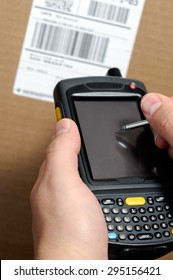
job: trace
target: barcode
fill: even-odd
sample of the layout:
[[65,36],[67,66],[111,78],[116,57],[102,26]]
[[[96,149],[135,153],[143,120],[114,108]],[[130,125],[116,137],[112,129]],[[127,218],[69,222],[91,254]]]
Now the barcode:
[[105,59],[108,47],[109,42],[109,38],[93,34],[82,32],[75,30],[62,27],[55,26],[43,23],[37,22],[35,25],[34,33],[32,38],[31,47],[42,50],[61,54],[92,61],[95,62],[103,63]]
[[128,19],[130,10],[128,8],[120,7],[97,1],[91,1],[90,4],[88,11],[88,15],[94,17],[101,18],[109,21],[123,24],[127,24]]

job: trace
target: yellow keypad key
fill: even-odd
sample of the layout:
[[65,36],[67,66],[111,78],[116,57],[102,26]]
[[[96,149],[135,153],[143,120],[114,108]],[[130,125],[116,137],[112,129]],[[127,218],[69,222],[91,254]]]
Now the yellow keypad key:
[[129,197],[125,199],[125,203],[130,206],[138,206],[145,205],[146,201],[144,197]]

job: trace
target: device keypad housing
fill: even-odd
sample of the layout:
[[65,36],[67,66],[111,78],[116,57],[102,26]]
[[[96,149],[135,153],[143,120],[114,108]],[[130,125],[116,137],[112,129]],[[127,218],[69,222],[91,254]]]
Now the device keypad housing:
[[99,197],[99,201],[107,224],[108,232],[108,238],[109,242],[118,244],[127,245],[158,244],[160,239],[161,243],[165,242],[169,242],[173,240],[173,213],[170,205],[162,194],[157,194],[154,196],[127,196],[121,195],[116,196],[106,197]]

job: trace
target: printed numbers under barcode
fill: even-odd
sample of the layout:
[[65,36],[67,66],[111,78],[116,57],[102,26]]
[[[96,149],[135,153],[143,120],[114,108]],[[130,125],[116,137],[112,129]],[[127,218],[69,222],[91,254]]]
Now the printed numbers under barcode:
[[129,15],[130,9],[109,4],[92,0],[94,1],[91,1],[89,6],[88,13],[89,16],[100,18],[106,20],[117,23],[123,24],[127,24],[128,19]]
[[139,2],[139,0],[121,0],[120,3],[125,3],[123,2],[130,4],[128,5],[138,6]]
[[37,22],[35,26],[34,32],[32,40],[31,47],[42,50],[61,54],[79,58],[89,60],[95,62],[103,63],[105,59],[108,47],[109,42],[109,38],[96,35],[62,27],[55,26]]
[[51,9],[58,10],[56,9],[68,12],[71,12],[71,9],[73,5],[73,0],[45,0],[45,3],[46,7]]

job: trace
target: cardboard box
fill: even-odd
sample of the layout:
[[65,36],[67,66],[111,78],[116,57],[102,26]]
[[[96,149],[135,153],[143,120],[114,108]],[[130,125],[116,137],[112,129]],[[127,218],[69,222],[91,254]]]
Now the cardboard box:
[[[31,214],[29,200],[29,195],[32,187],[36,179],[40,165],[44,158],[44,152],[51,138],[52,131],[55,123],[54,105],[53,104],[16,96],[13,94],[12,90],[27,24],[32,0],[22,0],[10,1],[0,0],[0,36],[1,40],[0,49],[0,143],[0,220],[1,224],[0,239],[0,255],[1,259],[33,259],[33,247],[31,229]],[[172,35],[173,25],[173,0],[161,1],[163,0],[152,1],[146,0],[144,11],[136,42],[134,51],[129,69],[128,76],[141,80],[145,83],[149,91],[160,92],[171,96],[173,91],[172,77],[173,69],[173,39]],[[173,259],[173,253],[162,259]]]

